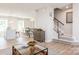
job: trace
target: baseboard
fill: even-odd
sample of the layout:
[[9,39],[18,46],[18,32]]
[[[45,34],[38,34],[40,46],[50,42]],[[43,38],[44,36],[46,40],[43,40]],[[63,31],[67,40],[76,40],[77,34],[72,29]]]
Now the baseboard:
[[53,42],[65,44],[67,44],[71,45],[71,43],[69,42],[64,41],[60,40],[58,40],[54,39]]

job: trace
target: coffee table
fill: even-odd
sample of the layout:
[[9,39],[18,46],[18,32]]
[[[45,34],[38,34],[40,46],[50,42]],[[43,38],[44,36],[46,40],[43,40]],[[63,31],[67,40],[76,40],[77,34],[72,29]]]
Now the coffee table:
[[30,46],[27,45],[17,44],[13,46],[12,47],[12,55],[48,55],[48,48],[46,48],[36,44],[35,47],[37,48],[32,52],[34,53],[30,54],[30,48],[29,50]]

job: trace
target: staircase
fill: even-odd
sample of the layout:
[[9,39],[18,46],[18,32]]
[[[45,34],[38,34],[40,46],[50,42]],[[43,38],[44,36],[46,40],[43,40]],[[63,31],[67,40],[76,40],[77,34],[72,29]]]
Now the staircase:
[[58,34],[58,38],[59,38],[64,34],[63,30],[64,26],[64,24],[58,20],[59,19],[54,18],[54,29]]
[[64,28],[64,24],[60,21],[58,19],[54,18],[54,27],[55,33],[56,31],[58,35],[58,39],[54,39],[54,41],[59,42],[64,42],[68,43],[68,44],[73,42],[73,40],[72,36],[65,35],[63,30]]

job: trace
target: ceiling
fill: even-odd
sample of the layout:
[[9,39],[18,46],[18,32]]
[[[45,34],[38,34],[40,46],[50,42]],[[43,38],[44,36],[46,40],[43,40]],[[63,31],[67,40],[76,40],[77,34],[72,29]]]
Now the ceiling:
[[34,10],[47,7],[62,7],[66,5],[68,5],[68,3],[0,3],[0,10],[18,10],[16,11],[20,10],[23,11],[30,10]]

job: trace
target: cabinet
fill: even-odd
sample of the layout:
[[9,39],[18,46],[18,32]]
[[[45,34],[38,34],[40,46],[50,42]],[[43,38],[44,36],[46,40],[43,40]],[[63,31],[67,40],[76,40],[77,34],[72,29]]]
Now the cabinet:
[[45,31],[44,31],[41,29],[34,29],[33,32],[34,40],[38,41],[39,42],[45,42]]

